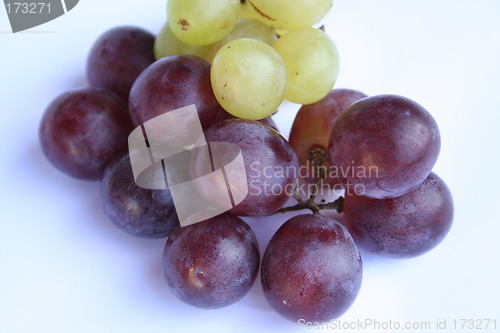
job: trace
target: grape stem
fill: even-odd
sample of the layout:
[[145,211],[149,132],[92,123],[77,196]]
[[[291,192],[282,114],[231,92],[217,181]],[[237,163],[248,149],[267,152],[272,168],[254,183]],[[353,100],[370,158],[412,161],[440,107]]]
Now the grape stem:
[[322,167],[327,162],[326,153],[326,149],[318,145],[313,145],[310,149],[308,156],[309,161],[311,161],[317,172],[314,174],[318,175],[315,181],[312,192],[308,200],[304,200],[299,196],[297,187],[292,196],[296,199],[297,203],[296,205],[279,209],[275,214],[306,209],[310,210],[315,214],[320,214],[320,210],[335,210],[339,213],[343,213],[344,199],[342,196],[330,203],[316,203],[315,200],[322,181],[326,176]]
[[296,205],[279,209],[275,214],[279,213],[283,213],[293,211],[297,211],[307,209],[311,210],[315,214],[320,214],[320,210],[331,210],[335,209],[338,213],[342,213],[343,211],[344,198],[342,196],[332,202],[328,203],[321,203],[319,204],[314,201],[314,199],[311,199],[312,195],[307,201],[300,200]]

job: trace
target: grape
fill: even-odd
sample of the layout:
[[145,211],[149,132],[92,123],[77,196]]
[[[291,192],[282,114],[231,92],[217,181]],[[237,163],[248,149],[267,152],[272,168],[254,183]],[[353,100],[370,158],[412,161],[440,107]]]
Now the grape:
[[169,236],[172,231],[179,223],[171,193],[168,189],[164,190],[151,190],[142,188],[137,186],[132,171],[130,158],[128,153],[120,156],[107,166],[103,174],[101,182],[101,196],[105,211],[115,225],[132,235],[147,238],[160,238]]
[[256,20],[246,19],[248,20],[239,20],[234,28],[229,35],[220,41],[209,46],[208,47],[208,54],[206,59],[212,62],[216,54],[221,47],[230,41],[241,38],[248,38],[261,41],[271,46],[272,46],[277,39],[276,34],[273,29]]
[[100,179],[102,173],[106,165],[118,154],[127,149],[127,139],[130,132],[133,128],[128,115],[127,105],[119,96],[109,91],[97,89],[84,89],[65,93],[56,98],[47,108],[42,118],[39,131],[40,143],[45,156],[52,164],[63,172],[75,178],[94,180]]
[[263,256],[261,272],[262,285],[266,299],[273,308],[284,317],[296,322],[300,319],[310,322],[318,322],[327,321],[340,316],[349,308],[354,301],[360,288],[362,277],[362,264],[360,254],[353,240],[347,230],[336,221],[320,215],[297,215],[285,222],[278,230],[272,238]]
[[360,100],[348,108],[337,120],[333,128],[329,143],[329,161],[332,169],[346,179],[355,192],[371,198],[381,199],[397,197],[406,193],[419,186],[429,174],[437,159],[440,148],[440,134],[436,123],[428,111],[414,101],[404,97],[393,95],[379,95]]
[[289,30],[276,29],[275,31],[278,37],[279,38],[286,34]]
[[[224,120],[229,119],[240,119],[228,113],[223,110],[221,110],[216,117],[214,123],[217,123]],[[276,124],[274,121],[271,117],[267,117],[259,120],[258,121],[273,128],[275,130],[279,132]]]
[[173,33],[167,21],[155,39],[154,48],[155,59],[160,59],[172,55],[189,54],[198,56],[208,60],[208,46],[204,46],[194,45],[188,44],[178,39]]
[[154,52],[154,36],[149,32],[143,29],[136,27],[127,26],[123,27],[117,27],[107,31],[95,42],[87,58],[87,76],[90,86],[106,89],[114,92],[125,98],[128,98],[130,89],[138,75],[147,67],[155,61]]
[[[286,1],[280,0],[246,0],[243,6],[243,13],[244,17],[251,18],[257,17],[266,24],[274,28],[287,30],[310,26],[318,22],[326,15],[333,5],[333,0],[290,0]],[[253,13],[248,13],[253,11]]]
[[263,42],[245,38],[240,38],[232,41],[224,45],[215,56],[211,70],[211,80],[214,93],[221,106],[228,112],[236,117],[255,120],[265,118],[274,113],[282,101],[286,86],[286,69],[278,53],[271,47]]
[[245,1],[241,1],[241,4],[239,10],[238,19],[243,20],[249,19],[256,20],[261,20],[261,16],[260,15],[252,6],[249,1],[243,0]]
[[310,104],[318,101],[327,95],[334,85],[338,76],[339,68],[339,58],[337,49],[334,43],[326,33],[320,30],[310,27],[290,31],[277,40],[273,47],[280,54],[286,67],[287,75],[287,85],[285,94],[285,98],[290,101],[300,104]]
[[367,198],[352,193],[346,196],[344,204],[344,223],[352,233],[358,245],[369,251],[385,256],[399,258],[406,258],[418,256],[430,250],[440,243],[449,231],[453,218],[453,203],[451,194],[445,183],[436,174],[431,173],[419,187],[400,197],[380,200]]
[[129,100],[130,116],[135,126],[139,126],[149,120],[166,112],[190,105],[195,103],[203,128],[209,128],[221,108],[214,96],[210,83],[210,65],[207,61],[192,55],[175,55],[158,60],[141,73],[132,87]]
[[248,225],[238,217],[223,214],[199,223],[175,229],[167,241],[163,256],[164,274],[172,290],[177,297],[185,302],[198,307],[207,308],[220,308],[231,304],[239,300],[249,291],[255,280],[258,272],[260,256],[256,237]]
[[[282,136],[270,127],[256,121],[235,119],[218,122],[205,132],[206,142],[223,142],[235,144],[240,147],[246,171],[246,181],[237,182],[242,179],[242,174],[232,174],[226,169],[228,179],[234,180],[234,182],[228,181],[233,193],[242,193],[242,185],[248,190],[248,194],[242,201],[229,211],[232,214],[240,216],[261,216],[270,214],[275,212],[285,204],[296,185],[297,177],[298,160],[292,148]],[[192,179],[206,175],[205,165],[211,165],[210,157],[205,154],[194,153],[190,164]],[[225,189],[227,184],[214,183],[215,181],[207,180],[202,184],[200,179],[199,191],[203,196],[217,204],[216,189],[220,188]],[[219,169],[223,163],[214,159],[215,169]]]
[[277,37],[273,29],[256,20],[239,20],[236,24],[233,30],[223,39],[215,43],[207,45],[193,45],[185,43],[178,39],[172,32],[168,23],[166,23],[155,40],[155,57],[158,59],[171,55],[184,54],[192,54],[203,58],[210,62],[212,62],[217,52],[223,45],[232,40],[240,38],[249,38],[262,41],[271,46],[276,41]]
[[205,45],[217,42],[229,34],[235,25],[238,17],[240,1],[236,0],[213,0],[209,1],[187,0],[169,0],[167,12],[168,22],[173,33],[181,40],[186,43],[194,45]]
[[[301,166],[307,167],[307,173],[305,178],[310,182],[314,182],[316,177],[320,176],[317,170],[314,170],[312,162],[308,160],[309,155],[313,147],[322,153],[326,154],[331,131],[336,120],[345,109],[358,100],[367,96],[359,91],[348,89],[334,89],[324,98],[316,103],[302,106],[296,116],[291,129],[289,141],[297,154]],[[323,182],[325,184],[334,185],[338,183],[337,175],[331,175],[329,172],[329,164],[327,160],[320,166],[326,177]]]

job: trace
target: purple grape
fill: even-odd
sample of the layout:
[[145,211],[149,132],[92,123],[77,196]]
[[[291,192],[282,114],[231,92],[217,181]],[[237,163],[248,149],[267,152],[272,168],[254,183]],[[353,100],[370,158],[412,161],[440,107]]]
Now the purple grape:
[[[234,116],[222,109],[217,115],[215,121],[214,119],[214,123],[229,119],[241,119]],[[273,128],[275,130],[279,132],[277,125],[271,117],[260,119],[256,121],[258,121]]]
[[[239,119],[230,119],[215,124],[205,132],[206,142],[225,142],[237,145],[241,150],[246,173],[247,181],[244,185],[248,190],[248,195],[238,204],[229,211],[232,214],[240,216],[261,216],[274,213],[286,203],[296,186],[298,169],[298,160],[291,146],[279,133],[268,126],[256,121]],[[195,154],[191,161],[191,174],[196,178],[203,176],[205,172],[204,166],[210,163],[209,156],[201,154]],[[217,200],[210,182],[208,185],[199,189],[208,199]]]
[[401,197],[389,199],[372,199],[352,194],[346,196],[344,204],[344,224],[348,227],[359,246],[369,251],[385,256],[399,258],[406,258],[418,256],[430,250],[440,243],[449,231],[453,218],[453,203],[451,194],[445,183],[435,174],[431,173],[419,187]]
[[[296,116],[290,134],[290,143],[297,154],[301,167],[307,167],[307,173],[304,178],[313,183],[318,175],[313,169],[313,165],[308,159],[312,148],[321,149],[321,151],[326,153],[332,129],[336,120],[343,111],[355,102],[368,96],[358,91],[349,89],[333,89],[328,95],[318,102],[311,104],[302,106]],[[321,166],[325,171],[326,177],[323,182],[325,184],[334,185],[338,183],[337,175],[329,175],[328,171],[329,165],[327,160]]]
[[127,100],[131,87],[135,80],[143,70],[155,61],[154,52],[154,45],[155,37],[149,32],[141,28],[129,26],[112,28],[101,35],[94,44],[87,58],[87,75],[90,86],[106,89],[115,92]]
[[248,225],[238,217],[224,214],[199,223],[175,229],[167,241],[164,252],[163,259],[164,274],[172,290],[177,297],[185,302],[198,307],[207,308],[220,308],[234,303],[243,297],[250,289],[254,282],[258,272],[260,256],[256,237]]
[[101,185],[101,196],[105,211],[115,225],[132,235],[145,238],[161,238],[169,236],[173,230],[179,223],[171,193],[168,189],[164,190],[153,190],[141,188],[136,185],[133,174],[129,155],[126,154],[117,158],[107,166],[103,174]]
[[131,119],[135,126],[139,126],[149,120],[166,112],[190,105],[195,103],[201,122],[204,129],[208,128],[213,122],[221,107],[216,100],[212,90],[210,78],[210,63],[203,59],[192,55],[174,55],[160,59],[147,68],[137,79],[131,90],[129,101]]
[[350,106],[338,119],[333,128],[329,143],[329,161],[332,168],[347,180],[356,192],[365,196],[379,199],[397,197],[407,193],[421,184],[430,173],[438,157],[440,148],[440,134],[436,123],[430,114],[421,106],[415,102],[404,97],[393,95],[380,95],[363,99]]
[[97,89],[85,89],[65,93],[56,98],[47,108],[42,118],[39,133],[42,150],[50,162],[64,173],[76,178],[95,180],[99,179],[106,165],[116,156],[127,149],[127,138],[133,128],[129,117],[126,103],[117,95],[109,91]]
[[272,238],[267,248],[262,261],[261,277],[263,290],[268,303],[281,315],[295,322],[301,319],[312,322],[328,321],[342,315],[353,303],[361,286],[362,274],[362,264],[360,254],[353,240],[347,230],[336,221],[320,215],[297,215],[285,222],[278,230]]

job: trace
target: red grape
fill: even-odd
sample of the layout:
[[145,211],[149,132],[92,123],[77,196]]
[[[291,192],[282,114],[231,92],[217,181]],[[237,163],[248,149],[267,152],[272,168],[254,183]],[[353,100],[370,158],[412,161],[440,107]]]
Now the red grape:
[[346,179],[356,193],[377,199],[397,197],[407,193],[421,184],[430,173],[438,157],[440,148],[440,134],[436,123],[428,111],[414,101],[404,97],[393,95],[380,95],[363,99],[350,106],[338,119],[335,124],[330,137],[328,155],[331,169]]
[[344,204],[344,222],[352,234],[359,246],[378,254],[391,257],[404,258],[417,256],[430,250],[440,243],[450,229],[453,218],[453,203],[450,191],[444,182],[432,172],[419,187],[401,197],[389,199],[372,199],[352,194],[346,196]]
[[195,103],[201,122],[204,129],[208,128],[222,108],[218,103],[213,93],[210,80],[210,63],[203,59],[192,55],[175,55],[160,59],[143,71],[132,86],[129,101],[131,119],[135,126],[139,126],[149,120],[166,112],[190,105]]
[[96,89],[85,89],[65,93],[56,98],[47,108],[41,121],[39,133],[42,150],[51,163],[63,172],[76,178],[95,180],[99,179],[105,167],[113,158],[126,149],[128,136],[133,127],[130,121],[126,104],[120,97],[109,91]]
[[[249,189],[247,197],[228,212],[240,216],[261,216],[270,214],[275,212],[285,204],[296,186],[298,169],[298,161],[295,153],[290,145],[279,133],[268,126],[257,121],[238,119],[230,119],[215,124],[205,132],[207,142],[223,142],[235,144],[241,149],[247,180],[245,184],[239,184]],[[195,153],[191,161],[191,172],[194,178],[202,177],[206,172],[205,166],[210,164],[208,155]],[[198,189],[207,199],[218,200],[214,195],[213,183],[209,182]],[[235,175],[232,177],[241,177],[241,175]],[[226,184],[220,184],[225,188]]]
[[362,274],[362,266],[360,254],[353,240],[347,230],[336,221],[320,215],[309,215],[295,216],[283,224],[272,238],[263,257],[261,273],[263,291],[268,302],[278,313],[295,322],[301,319],[309,322],[326,321],[339,317],[349,308],[355,299],[361,286]]
[[141,28],[129,26],[112,28],[105,32],[94,44],[88,56],[87,63],[87,75],[90,85],[93,87],[103,88],[115,92],[127,100],[131,87],[135,80],[143,70],[155,61],[154,52],[154,45],[155,37],[149,32]]
[[[318,102],[311,104],[302,106],[296,116],[290,134],[290,143],[297,154],[299,161],[301,167],[307,167],[307,175],[303,170],[300,174],[312,184],[318,176],[311,163],[308,158],[312,148],[314,147],[326,153],[332,129],[336,120],[343,111],[355,102],[368,96],[358,91],[349,89],[333,89],[328,95]],[[326,177],[323,183],[333,185],[338,182],[337,177],[329,177],[328,172],[329,164],[327,160],[320,166],[324,168]]]
[[103,174],[101,185],[101,196],[104,208],[106,212],[115,225],[132,235],[147,238],[158,238],[167,237],[179,223],[171,193],[168,189],[164,190],[152,190],[142,188],[136,185],[133,174],[129,155],[126,154],[117,158],[107,166]]
[[224,214],[199,223],[175,229],[167,241],[164,252],[163,259],[164,274],[174,294],[183,301],[195,306],[205,308],[219,308],[232,304],[244,296],[250,289],[254,282],[258,272],[260,256],[256,237],[248,225],[238,217]]

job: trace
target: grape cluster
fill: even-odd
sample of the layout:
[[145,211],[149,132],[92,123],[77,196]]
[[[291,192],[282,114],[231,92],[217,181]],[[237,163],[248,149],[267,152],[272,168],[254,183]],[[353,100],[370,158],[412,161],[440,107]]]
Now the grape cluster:
[[[368,96],[356,90],[332,88],[338,74],[338,55],[333,41],[320,29],[313,28],[333,5],[331,0],[293,0],[285,2],[276,0],[216,0],[208,2],[189,0],[168,0],[168,21],[157,36],[137,27],[118,27],[105,32],[92,46],[87,63],[88,88],[62,94],[49,105],[42,118],[39,133],[42,150],[55,167],[75,178],[100,181],[104,210],[115,225],[134,236],[148,238],[168,237],[163,254],[164,275],[174,294],[183,301],[202,308],[218,308],[232,304],[242,298],[254,284],[260,266],[263,292],[270,306],[289,320],[324,321],[341,316],[355,300],[361,285],[363,264],[358,246],[368,251],[396,258],[406,258],[422,254],[437,245],[449,230],[453,217],[453,203],[448,187],[432,170],[440,151],[440,134],[436,123],[428,111],[410,99],[395,95]],[[164,113],[192,104],[196,107],[207,142],[224,142],[239,145],[245,165],[248,195],[228,212],[192,225],[180,227],[171,191],[140,188],[135,181],[127,148],[127,139],[132,129]],[[297,215],[284,223],[269,241],[261,263],[257,238],[241,216],[263,216],[303,209],[310,209],[314,214]],[[284,139],[271,117],[284,99],[303,104],[295,117],[289,140]],[[213,162],[206,155],[194,153],[190,157],[188,171],[193,179],[203,175],[203,166]],[[216,186],[227,186],[213,183],[196,188],[205,197],[216,197]],[[343,223],[321,215],[323,209],[336,209]],[[332,201],[340,188],[342,196],[331,203],[317,200],[318,194],[329,193]],[[304,182],[314,186],[305,198],[298,189]],[[292,196],[298,201],[295,206],[282,208]],[[160,127],[154,129],[158,134],[166,130]]]

